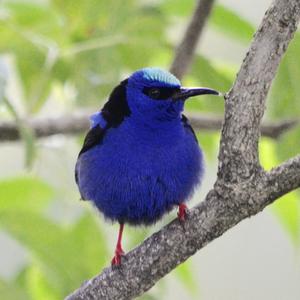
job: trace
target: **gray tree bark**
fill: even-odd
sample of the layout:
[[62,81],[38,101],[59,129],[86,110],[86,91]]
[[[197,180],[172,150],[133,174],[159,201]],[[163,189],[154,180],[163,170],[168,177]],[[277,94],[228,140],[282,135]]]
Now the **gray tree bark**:
[[186,29],[185,33],[181,42],[178,46],[175,52],[175,56],[173,60],[172,64],[170,68],[170,72],[174,74],[177,78],[182,79],[183,75],[187,73],[187,71],[193,60],[194,55],[193,55],[195,51],[206,22],[209,16],[215,1],[216,0],[198,0],[194,12]]
[[268,172],[264,171],[259,162],[258,153],[259,127],[265,108],[265,99],[279,63],[286,49],[296,30],[300,17],[300,0],[275,0],[268,10],[256,34],[232,88],[225,100],[225,116],[220,145],[219,157],[218,176],[213,188],[207,195],[204,201],[191,210],[183,228],[177,219],[173,221],[154,234],[126,255],[120,268],[105,268],[102,273],[84,283],[80,288],[66,298],[70,300],[89,299],[132,299],[148,290],[160,279],[181,263],[207,244],[244,219],[258,213],[269,204],[281,196],[300,186],[300,154]]
[[[68,115],[62,117],[48,118],[27,120],[23,120],[23,122],[33,133],[36,138],[40,138],[58,134],[77,134],[86,132],[89,128],[89,120],[90,112],[82,112]],[[220,130],[222,127],[223,118],[211,115],[191,114],[187,114],[192,126],[196,130]],[[300,123],[296,118],[291,120],[286,120],[278,122],[267,123],[261,124],[261,134],[268,137],[276,139],[284,133]],[[2,121],[0,124],[0,142],[17,141],[21,139],[19,126],[15,122],[7,121]]]

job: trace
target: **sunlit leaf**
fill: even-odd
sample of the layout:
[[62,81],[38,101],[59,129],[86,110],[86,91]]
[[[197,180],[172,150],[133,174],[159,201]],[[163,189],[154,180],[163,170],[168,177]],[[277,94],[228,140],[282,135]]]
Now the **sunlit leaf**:
[[31,212],[6,212],[0,214],[0,223],[8,232],[25,246],[32,255],[33,261],[37,262],[49,285],[55,292],[60,294],[60,298],[69,293],[81,284],[83,280],[96,274],[107,261],[107,250],[105,240],[98,225],[91,216],[84,216],[78,220],[75,225],[69,228],[62,227],[39,214]]
[[47,300],[59,300],[61,296],[57,293],[55,293],[55,291],[47,281],[45,274],[41,272],[37,265],[32,265],[29,269],[27,273],[27,278],[26,278],[28,289],[28,291],[30,295],[32,300],[38,300],[42,299]]
[[21,288],[21,287],[15,285],[14,283],[6,282],[2,280],[0,280],[0,291],[1,299],[14,300],[29,300],[30,298],[26,290]]
[[53,195],[53,191],[51,187],[47,184],[38,178],[27,176],[19,177],[5,179],[0,181],[0,212],[11,211],[40,211],[46,205]]
[[[272,210],[278,218],[280,222],[288,232],[292,240],[297,244],[299,244],[300,238],[300,201],[299,194],[295,191],[282,197],[271,205]],[[266,138],[261,138],[259,145],[260,161],[262,165],[266,170],[270,170],[274,166],[278,165],[278,159],[276,153],[276,142]]]
[[196,2],[192,0],[184,0],[186,1],[178,0],[163,0],[165,1],[161,1],[161,8],[163,12],[169,15],[178,16],[182,17],[187,16],[191,13],[194,7]]
[[9,14],[10,18],[10,22],[23,27],[30,27],[28,28],[45,26],[45,24],[51,24],[52,26],[57,25],[61,22],[58,16],[49,6],[42,2],[32,1],[26,1],[14,0],[6,1],[4,0],[3,6]]
[[34,135],[32,129],[27,126],[20,117],[17,111],[8,99],[4,97],[4,102],[6,106],[12,115],[15,119],[17,125],[23,142],[24,142],[25,150],[25,164],[24,162],[25,167],[30,168],[32,165],[33,161],[35,157],[35,151],[36,149],[35,144],[35,140]]
[[271,90],[270,102],[269,106],[268,115],[277,118],[296,116],[298,116],[300,112],[299,96],[300,88],[299,84],[300,74],[300,63],[299,59],[300,43],[300,34],[296,34],[294,39],[290,43],[288,50],[281,63],[279,67],[279,70],[275,78],[274,83]]
[[284,228],[287,230],[294,243],[299,247],[300,237],[300,207],[299,194],[295,192],[288,193],[290,194],[285,195],[279,199],[272,205],[272,209],[279,219]]
[[[223,65],[222,68],[218,69],[217,65],[215,65],[208,59],[202,56],[197,56],[195,59],[190,73],[196,86],[206,86],[220,91],[221,92],[227,92],[231,86],[233,78],[231,78],[232,75],[226,70],[225,72]],[[215,113],[224,111],[224,101],[222,97],[210,96],[201,96],[187,101],[186,108],[193,110],[201,110],[210,111]]]
[[278,164],[278,160],[276,155],[276,151],[275,149],[276,145],[274,141],[268,138],[262,137],[259,142],[259,152],[260,162],[264,169],[268,171],[272,168],[274,167]]
[[211,160],[211,161],[215,161],[217,157],[218,147],[220,139],[220,133],[216,132],[210,132],[203,130],[199,131],[196,131],[196,135],[200,145],[203,151],[205,158]]
[[214,6],[211,16],[209,19],[209,23],[211,24],[220,31],[225,33],[229,37],[235,38],[243,42],[247,42],[248,43],[251,39],[255,31],[255,29],[253,25],[234,12],[228,8],[219,4]]
[[[77,262],[73,267],[75,272],[76,267],[79,271],[80,269],[80,274],[76,275],[78,277],[78,281],[83,279],[88,278],[96,274],[100,271],[102,267],[109,263],[108,245],[102,230],[100,226],[96,220],[96,216],[89,214],[84,214],[78,221],[70,230],[68,233],[68,236],[70,240],[70,247],[73,247],[72,254]],[[64,250],[66,256],[70,255],[70,248],[66,247]],[[80,266],[76,266],[78,263]]]
[[148,227],[143,228],[145,227],[140,228],[138,227],[134,227],[126,226],[125,231],[126,229],[126,236],[128,240],[129,238],[129,248],[133,248],[135,247],[148,237],[150,234],[150,230],[152,230]]
[[9,212],[0,213],[0,223],[10,234],[24,245],[40,263],[53,288],[59,291],[64,291],[71,275],[66,270],[66,266],[62,260],[62,258],[59,254],[59,247],[63,247],[63,242],[65,238],[64,231],[53,223],[36,213],[30,212]]
[[[291,43],[286,54],[281,63],[272,88],[268,103],[268,108],[267,113],[270,118],[279,120],[294,118],[299,118],[300,112],[300,63],[299,59],[300,47],[300,34],[296,34],[295,38]],[[276,147],[276,153],[280,161],[283,161],[298,154],[300,147],[300,128],[299,126],[285,133],[279,140]]]
[[185,286],[187,291],[189,291],[190,295],[194,297],[195,299],[200,297],[199,296],[199,287],[198,289],[199,284],[196,280],[194,274],[191,262],[190,261],[186,261],[180,265],[175,269],[175,274],[178,278],[181,283]]
[[234,75],[234,72],[229,73],[227,70],[225,71],[224,65],[219,69],[217,63],[214,63],[207,58],[203,56],[197,56],[194,62],[191,72],[192,75],[199,80],[201,84],[205,84],[206,85],[224,92],[228,91],[232,84]]

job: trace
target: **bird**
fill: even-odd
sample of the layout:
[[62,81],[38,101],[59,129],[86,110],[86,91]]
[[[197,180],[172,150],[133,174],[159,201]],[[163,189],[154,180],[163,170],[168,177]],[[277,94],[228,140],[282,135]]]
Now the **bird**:
[[204,171],[204,159],[194,131],[183,112],[185,101],[192,97],[205,94],[220,95],[218,91],[206,87],[188,88],[182,87],[180,81],[172,74],[167,71],[157,67],[147,67],[136,71],[127,78],[119,83],[112,91],[102,109],[90,116],[91,126],[85,138],[75,166],[75,178],[82,200],[89,200],[103,214],[105,219],[119,223],[119,231],[114,256],[111,262],[113,266],[121,265],[121,258],[125,254],[122,247],[122,236],[125,223],[133,226],[154,224],[175,207],[178,207],[178,219],[183,222],[187,216],[187,208],[186,203],[192,196],[197,186],[201,183]]

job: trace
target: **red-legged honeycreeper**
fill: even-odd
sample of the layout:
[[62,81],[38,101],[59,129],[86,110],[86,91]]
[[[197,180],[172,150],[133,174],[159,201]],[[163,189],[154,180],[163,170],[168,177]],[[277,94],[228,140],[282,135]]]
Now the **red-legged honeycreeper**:
[[186,218],[186,208],[185,202],[190,199],[196,187],[200,184],[203,173],[203,156],[192,128],[188,120],[182,113],[185,101],[190,97],[207,94],[220,95],[216,90],[201,87],[195,88],[183,88],[177,78],[168,72],[158,68],[144,68],[134,73],[115,87],[101,111],[91,116],[91,128],[87,134],[76,164],[75,177],[82,199],[91,201],[107,219],[119,222],[120,226],[118,239],[112,264],[119,265],[124,254],[121,244],[122,234],[125,223],[136,225],[142,224],[147,225],[154,223],[176,206],[179,206],[178,218],[182,221]]

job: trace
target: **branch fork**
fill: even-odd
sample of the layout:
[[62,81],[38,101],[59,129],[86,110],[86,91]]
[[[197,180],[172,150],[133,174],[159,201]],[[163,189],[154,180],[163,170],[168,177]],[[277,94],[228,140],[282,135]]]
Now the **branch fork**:
[[218,178],[213,188],[207,195],[205,200],[189,211],[183,230],[179,221],[175,220],[165,226],[127,254],[121,269],[106,268],[98,275],[86,282],[81,287],[66,298],[70,300],[109,299],[132,299],[148,290],[160,279],[181,263],[207,244],[244,219],[259,212],[276,199],[300,186],[300,154],[268,172],[264,171],[259,163],[258,154],[258,142],[260,135],[260,124],[265,108],[265,99],[279,63],[295,31],[300,18],[300,0],[275,0],[267,12],[256,34],[235,82],[225,101],[225,115],[220,144]]

